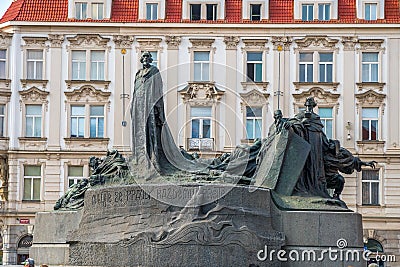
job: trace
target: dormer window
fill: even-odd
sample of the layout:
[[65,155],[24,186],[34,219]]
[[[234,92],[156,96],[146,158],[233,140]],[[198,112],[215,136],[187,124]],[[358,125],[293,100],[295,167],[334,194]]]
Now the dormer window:
[[305,0],[295,0],[294,11],[294,19],[298,20],[307,21],[316,21],[314,20],[323,21],[328,21],[332,19],[337,19],[338,17],[337,13],[338,5],[338,0],[319,0],[315,1]]
[[78,19],[87,19],[87,3],[81,2],[76,2],[75,5],[75,18]]
[[357,18],[372,21],[385,18],[384,11],[385,13],[385,1],[381,0],[358,0],[357,3]]
[[209,20],[217,20],[217,4],[206,4],[206,19]]
[[146,20],[157,20],[158,18],[158,4],[156,3],[146,3]]
[[366,21],[367,20],[377,20],[377,4],[375,3],[366,3],[364,6],[365,11],[364,12]]
[[92,3],[92,19],[96,20],[100,20],[104,19],[104,4],[102,3]]
[[201,20],[205,20],[212,21],[224,19],[225,1],[218,0],[197,1],[195,0],[183,0],[182,11],[182,19],[187,20],[196,21]]
[[260,21],[261,19],[261,4],[251,4],[250,7],[250,20],[255,21]]
[[190,20],[200,20],[201,18],[201,4],[191,4],[190,7]]
[[331,4],[327,4],[325,3],[323,4],[318,4],[318,20],[322,21],[326,21],[330,20],[330,13]]
[[302,20],[305,21],[312,21],[314,18],[314,12],[313,14],[314,5],[312,4],[303,4],[302,7]]
[[259,21],[263,20],[268,19],[269,1],[263,0],[243,0],[242,8],[243,20]]

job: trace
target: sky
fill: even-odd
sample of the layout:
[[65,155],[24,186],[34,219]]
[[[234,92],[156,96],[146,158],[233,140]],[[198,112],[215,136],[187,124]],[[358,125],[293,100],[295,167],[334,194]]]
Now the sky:
[[0,18],[1,18],[7,9],[10,5],[12,1],[13,0],[0,0]]

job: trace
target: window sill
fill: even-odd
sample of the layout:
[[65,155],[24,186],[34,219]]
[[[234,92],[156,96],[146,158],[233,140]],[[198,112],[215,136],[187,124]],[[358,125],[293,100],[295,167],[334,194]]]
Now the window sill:
[[269,82],[259,82],[248,81],[244,82],[241,82],[241,84],[243,88],[243,90],[252,89],[251,87],[256,87],[256,88],[264,90],[264,91],[268,89],[267,88],[269,84]]
[[42,201],[40,200],[35,200],[23,199],[22,202],[25,203],[39,203]]
[[384,86],[386,85],[386,83],[374,82],[359,82],[361,83],[356,83],[358,90],[377,90],[382,91]]
[[357,141],[357,145],[359,149],[359,153],[361,154],[366,153],[383,153],[384,151],[385,141],[373,140],[360,140],[362,141]]
[[111,82],[112,81],[100,80],[65,80],[65,81],[67,85],[67,89],[72,89],[72,87],[80,87],[84,85],[97,85],[98,87],[102,87],[106,90],[108,90],[109,86],[109,85]]
[[19,137],[18,139],[21,141],[43,141],[41,142],[47,141],[47,138],[45,137]]
[[310,87],[319,87],[325,90],[330,90],[328,89],[336,90],[338,86],[341,83],[337,82],[293,82],[294,85],[296,90],[305,89],[310,89]]
[[43,90],[46,89],[47,85],[49,81],[48,80],[38,79],[22,79],[20,80],[21,82],[22,88],[25,89],[28,87],[39,86],[41,86]]

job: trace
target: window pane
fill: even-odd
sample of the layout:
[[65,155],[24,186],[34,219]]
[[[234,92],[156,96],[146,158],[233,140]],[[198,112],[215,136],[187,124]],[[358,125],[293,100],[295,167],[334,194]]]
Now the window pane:
[[6,62],[4,61],[0,61],[0,79],[5,79],[6,77]]
[[72,58],[73,60],[84,61],[86,60],[86,52],[84,51],[72,51]]
[[26,105],[26,114],[29,115],[41,115],[42,113],[42,106],[40,105]]
[[319,108],[319,114],[321,118],[332,118],[332,108]]
[[331,120],[326,120],[325,128],[324,131],[327,137],[327,138],[332,139],[333,137],[333,121]]
[[313,53],[300,53],[300,61],[303,62],[313,62]]
[[254,137],[254,120],[252,119],[248,119],[246,122],[246,128],[247,138],[249,139],[253,139]]
[[256,64],[252,63],[247,63],[247,73],[248,81],[253,81],[255,80],[254,73],[254,65]]
[[313,80],[313,65],[311,64],[307,64],[307,82],[312,82]]
[[94,61],[104,61],[104,56],[105,52],[103,51],[91,51],[91,60]]
[[34,132],[33,127],[33,118],[31,117],[27,117],[26,120],[26,136],[28,137],[32,137],[34,133],[32,132]]
[[330,63],[328,66],[327,64],[326,75],[326,80],[324,81],[328,82],[332,82],[333,68],[333,67]]
[[250,20],[255,21],[260,21],[261,19],[261,4],[251,4],[250,7]]
[[377,140],[377,134],[378,128],[377,130],[378,122],[377,120],[372,120],[371,123],[371,140]]
[[362,185],[362,204],[370,204],[370,183],[363,182]]
[[217,9],[217,5],[215,4],[206,4],[206,19],[209,20],[216,20],[217,18],[217,11],[216,13]]
[[24,166],[24,176],[41,176],[41,167],[39,166]]
[[256,121],[255,119],[255,134],[254,138],[261,138],[262,125],[262,121],[261,119],[257,119]]
[[91,118],[90,121],[90,137],[97,137],[96,134],[96,128],[97,124],[96,126],[97,120],[95,118]]
[[363,82],[367,82],[370,81],[370,77],[369,72],[370,65],[368,64],[363,64],[362,67],[362,80]]
[[199,138],[200,132],[200,121],[199,119],[195,119],[193,120],[192,121],[192,138]]
[[4,117],[0,117],[0,136],[3,137],[4,137],[5,133]]
[[76,137],[78,136],[77,131],[77,120],[78,122],[77,118],[71,118],[71,137]]
[[367,120],[363,120],[362,123],[362,140],[369,140],[370,137],[369,136],[370,131],[369,122],[371,121]]
[[247,55],[247,61],[262,61],[262,52],[248,52]]
[[192,107],[191,110],[191,117],[211,117],[211,108],[209,107]]
[[320,62],[332,62],[333,60],[333,53],[321,53],[319,54],[320,58]]
[[192,4],[190,5],[191,11],[191,20],[200,20],[201,18],[201,5],[199,4]]
[[93,116],[103,116],[104,114],[104,106],[91,106],[90,109],[90,115]]
[[362,61],[365,62],[378,62],[378,53],[374,52],[365,52],[363,53],[362,54]]
[[32,186],[31,183],[31,179],[29,179],[25,178],[24,181],[24,188],[23,199],[28,200],[30,200],[32,198],[31,193],[32,188],[30,187]]
[[98,121],[98,132],[97,137],[104,137],[104,118],[99,118]]
[[82,177],[83,175],[83,166],[68,166],[68,176]]
[[35,117],[34,124],[34,136],[36,137],[40,137],[41,135],[41,117]]
[[5,60],[6,58],[6,49],[0,49],[0,60]]
[[370,81],[373,82],[378,82],[378,64],[371,64],[371,77]]
[[378,118],[378,108],[362,108],[362,117],[365,118]]
[[246,107],[246,117],[262,117],[262,108],[260,107]]
[[29,60],[30,59],[35,59],[42,60],[43,58],[43,50],[27,50],[28,52],[27,56]]
[[194,66],[194,80],[197,81],[201,81],[201,64],[199,63],[195,63]]
[[84,116],[85,114],[85,107],[83,106],[71,106],[71,114],[74,116]]
[[254,81],[257,82],[261,82],[262,80],[262,64],[260,63],[256,64],[255,65],[256,72],[255,79]]
[[207,81],[211,80],[209,78],[209,64],[207,63],[203,63],[203,71],[202,75],[203,75],[202,79],[203,81]]
[[78,136],[80,137],[84,137],[84,126],[85,128],[84,122],[84,118],[79,118],[78,121]]
[[210,138],[211,134],[211,120],[208,119],[204,119],[203,122],[203,136],[201,137],[206,138]]
[[306,76],[305,71],[305,65],[303,64],[301,64],[299,70],[299,78],[300,82],[305,82],[305,74]]
[[35,63],[33,62],[27,62],[27,78],[30,79],[34,79],[35,77]]
[[38,179],[33,179],[33,198],[31,199],[36,200],[40,200],[40,189],[41,179],[36,178]]
[[363,181],[370,180],[379,180],[379,171],[377,170],[362,170],[362,179]]
[[379,183],[373,182],[375,183],[371,183],[371,203],[369,203],[375,205],[379,204]]
[[194,52],[194,61],[209,61],[209,52]]

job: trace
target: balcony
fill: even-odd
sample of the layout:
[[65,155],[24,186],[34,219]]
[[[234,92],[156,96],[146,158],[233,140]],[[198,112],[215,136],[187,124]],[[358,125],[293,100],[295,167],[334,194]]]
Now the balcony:
[[188,138],[187,140],[187,144],[188,150],[205,151],[213,151],[214,149],[214,138]]

